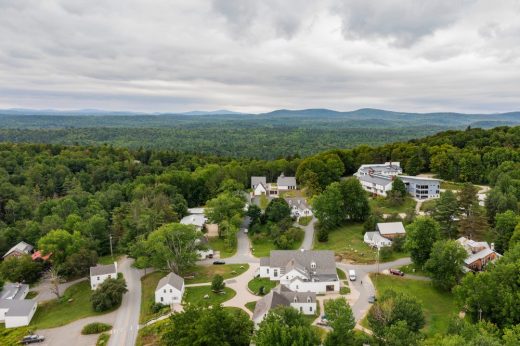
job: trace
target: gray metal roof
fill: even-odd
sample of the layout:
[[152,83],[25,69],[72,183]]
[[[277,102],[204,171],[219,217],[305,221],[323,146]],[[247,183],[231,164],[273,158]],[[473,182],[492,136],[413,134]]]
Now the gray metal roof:
[[402,222],[389,222],[385,223],[377,223],[377,228],[380,234],[384,236],[384,235],[393,234],[405,234],[406,232]]
[[31,252],[34,248],[33,246],[23,241],[22,241],[20,242],[7,251],[3,257],[5,257],[12,253],[13,252],[18,252],[26,254],[32,253]]
[[13,316],[11,317],[20,316],[28,316],[32,310],[38,303],[34,300],[24,300],[26,299],[18,300],[0,299],[0,308],[4,309],[8,309],[4,316]]
[[117,273],[117,268],[115,263],[111,263],[113,264],[105,265],[101,265],[99,264],[94,267],[90,267],[90,276],[106,275],[109,274]]
[[184,279],[176,274],[172,272],[170,272],[167,276],[163,277],[158,283],[156,290],[160,289],[164,286],[168,284],[181,291],[183,286],[184,286]]
[[267,185],[266,181],[266,177],[264,176],[252,176],[251,179],[251,188],[253,188],[257,186],[259,184],[263,184],[265,188],[266,184]]
[[25,292],[28,292],[29,285],[24,284],[12,283],[6,283],[3,288],[0,294],[0,299],[17,300],[21,300],[25,298]]
[[277,179],[277,185],[280,186],[296,186],[296,178],[294,177],[287,177],[282,174]]
[[[336,265],[333,251],[327,250],[273,250],[270,252],[269,263],[269,267],[277,267],[284,268],[289,265],[292,260],[298,263],[302,267],[306,268],[307,271],[315,273],[314,275],[336,275]],[[311,269],[311,264],[313,261],[316,265],[316,269]]]
[[376,175],[361,175],[356,177],[359,179],[359,180],[384,186],[387,186],[388,184],[392,184],[392,178],[388,176]]
[[270,258],[268,257],[263,257],[261,258],[260,259],[260,266],[269,266],[270,264]]

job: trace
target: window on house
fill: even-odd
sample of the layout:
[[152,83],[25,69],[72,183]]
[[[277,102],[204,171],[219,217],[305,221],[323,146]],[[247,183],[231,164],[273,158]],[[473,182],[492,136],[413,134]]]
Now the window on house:
[[170,289],[170,293],[174,292],[172,291],[174,290]]
[[267,274],[269,274],[269,268],[267,268]]
[[166,289],[164,289],[163,292],[166,293]]
[[277,277],[278,275],[278,270],[276,269],[274,269],[274,277]]
[[310,306],[309,309],[310,312],[314,311],[313,310],[312,306]]
[[311,298],[309,296],[307,299],[308,304],[309,303],[311,302]]
[[100,280],[100,276],[98,276],[97,278],[98,282]]
[[303,308],[304,307],[300,306],[300,312],[303,312]]
[[164,298],[162,297],[160,299],[162,303],[164,300]]
[[311,269],[316,269],[316,263],[315,262],[311,262]]

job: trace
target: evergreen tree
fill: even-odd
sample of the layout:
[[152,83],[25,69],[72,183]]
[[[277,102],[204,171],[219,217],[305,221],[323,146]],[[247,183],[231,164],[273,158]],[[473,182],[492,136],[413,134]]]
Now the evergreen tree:
[[456,235],[457,228],[456,227],[455,218],[457,218],[459,214],[459,206],[455,194],[450,190],[445,191],[447,192],[442,193],[439,199],[436,204],[436,208],[433,214],[434,219],[439,223],[441,231],[445,236],[451,239]]

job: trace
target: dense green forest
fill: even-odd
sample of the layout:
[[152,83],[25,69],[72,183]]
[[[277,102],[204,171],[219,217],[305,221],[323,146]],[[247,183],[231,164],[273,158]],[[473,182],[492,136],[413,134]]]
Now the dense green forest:
[[176,114],[158,115],[50,115],[0,114],[0,141],[76,145],[92,145],[111,144],[118,147],[157,149],[167,149],[193,153],[214,154],[221,156],[269,159],[292,156],[306,157],[329,149],[352,148],[364,144],[375,146],[427,136],[448,129],[463,129],[469,126],[489,128],[501,125],[520,124],[520,115],[516,113],[485,115],[474,115],[447,113],[421,114],[392,112],[370,109],[347,112],[308,109],[300,111],[281,110],[265,114],[183,115]]

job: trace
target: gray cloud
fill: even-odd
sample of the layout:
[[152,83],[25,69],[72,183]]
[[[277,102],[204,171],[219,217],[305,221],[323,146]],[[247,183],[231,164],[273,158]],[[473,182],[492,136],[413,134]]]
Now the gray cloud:
[[243,111],[259,112],[279,108],[325,107],[343,110],[365,107],[375,107],[407,111],[505,111],[519,108],[520,80],[520,25],[517,20],[520,9],[517,1],[432,1],[392,0],[388,1],[336,0],[312,1],[296,0],[236,1],[156,0],[152,2],[137,0],[90,1],[69,0],[36,2],[25,0],[14,1],[0,0],[0,107],[69,108],[96,108],[144,111],[175,111],[228,108]]

